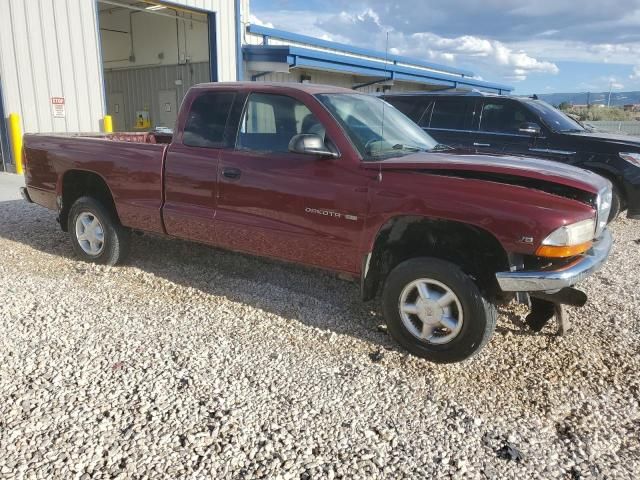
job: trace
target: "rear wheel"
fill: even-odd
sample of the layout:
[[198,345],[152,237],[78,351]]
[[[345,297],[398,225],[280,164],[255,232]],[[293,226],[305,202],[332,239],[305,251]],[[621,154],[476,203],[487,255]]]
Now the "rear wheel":
[[129,230],[122,226],[113,213],[98,201],[90,197],[80,197],[71,207],[68,217],[68,229],[74,250],[82,259],[95,263],[110,265],[115,265],[123,260],[128,250],[130,235]]
[[387,279],[383,293],[383,306],[389,332],[402,346],[415,355],[435,362],[446,363],[461,361],[474,355],[488,342],[495,328],[497,315],[495,307],[484,299],[475,282],[455,264],[435,258],[424,257],[405,261],[392,270]]

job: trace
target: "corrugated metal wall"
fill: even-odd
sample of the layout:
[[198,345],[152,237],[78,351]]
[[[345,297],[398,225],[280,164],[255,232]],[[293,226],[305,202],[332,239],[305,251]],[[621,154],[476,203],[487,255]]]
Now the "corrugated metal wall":
[[[203,62],[184,65],[173,65],[105,71],[105,87],[107,95],[122,93],[124,97],[124,126],[116,125],[117,130],[134,130],[135,118],[135,112],[148,108],[152,122],[159,117],[158,95],[161,90],[176,90],[178,105],[181,103],[188,89],[193,85],[209,81],[210,74],[208,62]],[[183,80],[181,85],[174,84],[177,79]]]
[[[24,132],[96,131],[99,127],[99,120],[104,114],[100,56],[96,24],[96,4],[89,0],[0,0],[0,69],[3,85],[4,105],[7,113],[15,112],[21,116]],[[65,97],[66,118],[54,118],[52,112],[51,97]]]
[[218,69],[218,81],[233,81],[237,80],[236,69],[236,23],[235,0],[171,0],[171,3],[183,5],[189,7],[216,12],[217,24],[217,47]]
[[[0,0],[0,76],[2,80],[2,91],[6,113],[14,112],[20,114],[25,132],[83,132],[99,130],[105,107],[102,67],[97,24],[97,7],[94,0]],[[236,16],[234,0],[172,0],[171,3],[216,12],[217,36],[218,79],[222,81],[236,80]],[[66,118],[54,118],[52,112],[51,97],[65,97]]]

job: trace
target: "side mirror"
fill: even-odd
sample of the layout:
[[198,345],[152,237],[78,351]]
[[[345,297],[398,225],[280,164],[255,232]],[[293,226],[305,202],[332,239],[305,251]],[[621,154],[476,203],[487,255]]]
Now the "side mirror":
[[326,157],[337,158],[339,154],[328,149],[325,144],[323,139],[319,135],[311,134],[297,134],[290,140],[288,148],[291,152],[302,154],[315,155]]
[[520,133],[525,134],[532,136],[539,136],[541,133],[541,129],[539,125],[535,123],[530,122],[526,122],[522,124],[521,124],[518,130]]

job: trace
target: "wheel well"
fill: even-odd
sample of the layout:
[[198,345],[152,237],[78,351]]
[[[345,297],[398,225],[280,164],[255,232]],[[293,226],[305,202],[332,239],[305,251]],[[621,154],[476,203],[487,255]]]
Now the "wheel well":
[[497,271],[509,270],[509,262],[507,254],[496,238],[485,230],[467,224],[451,221],[411,217],[395,217],[382,227],[377,236],[370,257],[364,259],[362,282],[362,294],[364,300],[370,300],[377,295],[390,271],[400,263],[411,258],[428,256],[435,257],[455,263],[477,283],[483,294],[492,299],[499,297],[501,292],[494,275]]
[[94,198],[99,201],[117,217],[117,212],[111,191],[104,180],[96,173],[78,170],[70,170],[65,173],[62,182],[62,202],[60,207],[59,218],[60,224],[63,231],[67,231],[68,215],[72,205],[79,198],[83,196],[88,196]]
[[609,180],[616,189],[622,201],[622,207],[626,206],[626,193],[621,182],[614,173],[603,169],[596,168],[590,169],[595,173]]

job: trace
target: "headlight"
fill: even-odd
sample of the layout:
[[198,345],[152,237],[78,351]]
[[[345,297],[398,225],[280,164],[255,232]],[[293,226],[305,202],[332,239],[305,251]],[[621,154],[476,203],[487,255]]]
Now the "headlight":
[[640,167],[640,153],[635,153],[631,152],[631,153],[622,152],[618,155],[625,160],[635,165]]
[[544,239],[541,245],[536,251],[536,255],[543,257],[563,258],[575,256],[584,253],[592,246],[596,225],[594,219],[588,219],[558,228]]

